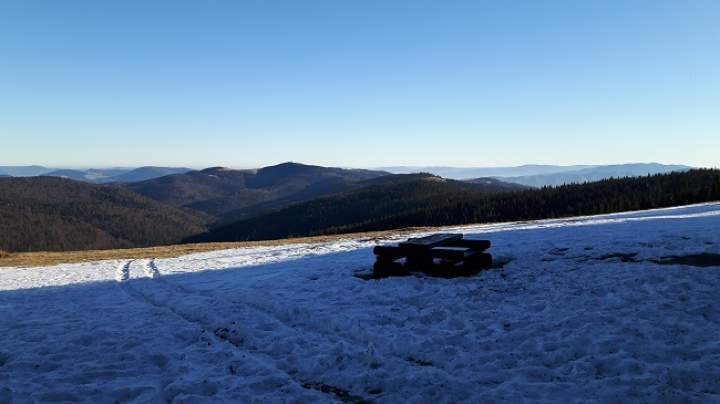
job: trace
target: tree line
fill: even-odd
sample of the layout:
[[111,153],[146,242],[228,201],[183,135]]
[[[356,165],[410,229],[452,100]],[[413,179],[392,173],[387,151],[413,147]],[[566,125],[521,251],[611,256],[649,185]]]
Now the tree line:
[[359,190],[298,204],[274,213],[220,227],[202,235],[190,238],[185,241],[220,241],[273,239],[291,237],[404,228],[409,227],[454,225],[556,218],[658,208],[720,200],[720,170],[698,169],[685,172],[677,172],[640,177],[608,179],[590,183],[495,193],[480,192],[458,186],[456,181],[439,181],[422,178],[402,183],[367,187]]

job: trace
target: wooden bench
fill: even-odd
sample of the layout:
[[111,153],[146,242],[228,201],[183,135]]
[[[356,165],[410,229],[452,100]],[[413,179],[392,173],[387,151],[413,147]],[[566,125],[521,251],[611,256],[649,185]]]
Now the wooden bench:
[[373,252],[377,258],[373,270],[375,275],[380,277],[398,275],[406,275],[414,271],[422,272],[432,275],[449,277],[469,275],[492,266],[492,256],[485,252],[492,244],[487,240],[474,240],[464,239],[462,234],[437,234],[420,238],[410,239],[395,246],[376,246]]

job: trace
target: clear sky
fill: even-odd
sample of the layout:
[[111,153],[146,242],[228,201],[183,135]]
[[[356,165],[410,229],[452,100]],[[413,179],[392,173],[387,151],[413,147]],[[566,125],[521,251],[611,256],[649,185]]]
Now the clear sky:
[[290,160],[315,164],[365,167],[395,165],[493,166],[532,163],[565,164],[593,164],[654,161],[720,167],[720,0],[528,1],[376,0],[235,1],[42,1],[0,1],[0,165],[37,164],[56,166],[114,166],[159,165],[256,167]]

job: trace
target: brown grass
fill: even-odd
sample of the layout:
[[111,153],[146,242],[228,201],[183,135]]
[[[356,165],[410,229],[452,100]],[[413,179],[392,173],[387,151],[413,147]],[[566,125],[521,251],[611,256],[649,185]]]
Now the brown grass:
[[65,252],[36,252],[8,253],[0,250],[0,267],[23,267],[50,266],[65,263],[72,263],[116,259],[169,258],[195,253],[219,250],[265,246],[274,246],[298,243],[320,243],[345,239],[362,238],[379,238],[416,232],[423,229],[417,228],[409,228],[400,230],[369,232],[285,239],[262,241],[232,242],[186,244],[141,248],[106,250],[69,251]]

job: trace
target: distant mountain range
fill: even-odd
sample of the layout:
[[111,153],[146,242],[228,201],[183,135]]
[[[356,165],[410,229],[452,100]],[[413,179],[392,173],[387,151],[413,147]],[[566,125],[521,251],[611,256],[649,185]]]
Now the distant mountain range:
[[612,178],[637,177],[672,172],[689,170],[691,167],[683,165],[666,165],[654,163],[646,164],[630,164],[602,166],[555,173],[513,177],[500,177],[503,181],[521,184],[534,187],[553,186],[576,183],[583,183]]
[[79,181],[100,183],[115,176],[127,173],[130,169],[114,168],[109,168],[107,169],[88,169],[84,170],[66,169],[61,169],[55,170],[42,174],[44,176],[60,177]]
[[521,165],[523,166],[503,167],[456,167],[434,166],[406,166],[384,167],[377,169],[396,174],[423,173],[429,173],[446,178],[462,180],[484,177],[512,177],[559,173],[569,171],[573,171],[581,169],[597,167],[593,165],[573,165],[569,166],[547,165]]
[[447,178],[466,180],[481,177],[494,177],[503,181],[535,187],[550,186],[556,186],[565,184],[590,182],[613,177],[617,178],[642,176],[677,171],[685,171],[693,167],[682,165],[667,165],[656,163],[633,163],[631,164],[607,165],[578,165],[566,166],[544,165],[526,165],[514,167],[465,168],[449,167],[386,167],[386,171],[396,174],[415,172],[427,172]]
[[99,183],[124,183],[137,182],[169,175],[189,172],[192,169],[180,167],[154,167],[149,166],[132,169],[115,168],[103,169],[71,170],[67,169],[51,171],[42,175],[49,176],[61,177],[81,181]]
[[36,176],[42,175],[49,172],[53,171],[54,169],[41,166],[32,165],[34,166],[0,166],[0,175],[15,177]]
[[[369,172],[379,172],[395,174],[428,173],[450,179],[468,180],[480,178],[497,178],[505,182],[511,182],[536,187],[560,185],[570,183],[580,183],[614,177],[639,176],[668,172],[688,170],[693,167],[682,165],[666,165],[657,163],[606,165],[573,165],[569,166],[547,165],[525,165],[513,167],[437,167],[433,166],[421,167],[400,166],[380,168],[376,170],[355,170]],[[139,182],[175,174],[184,174],[194,170],[181,167],[104,168],[98,169],[55,169],[39,166],[0,166],[0,176],[5,175],[16,177],[45,175],[54,176],[95,183],[128,183]],[[232,170],[236,172],[253,172],[259,170]]]
[[56,169],[40,166],[0,166],[0,176],[22,177],[39,176],[47,176],[60,177],[80,181],[96,183],[122,183],[142,181],[167,175],[192,171],[189,168],[161,167],[117,168],[85,169]]
[[192,171],[192,169],[183,167],[162,167],[147,166],[141,167],[104,179],[102,182],[107,183],[111,182],[126,183],[138,182],[175,174],[183,174]]

